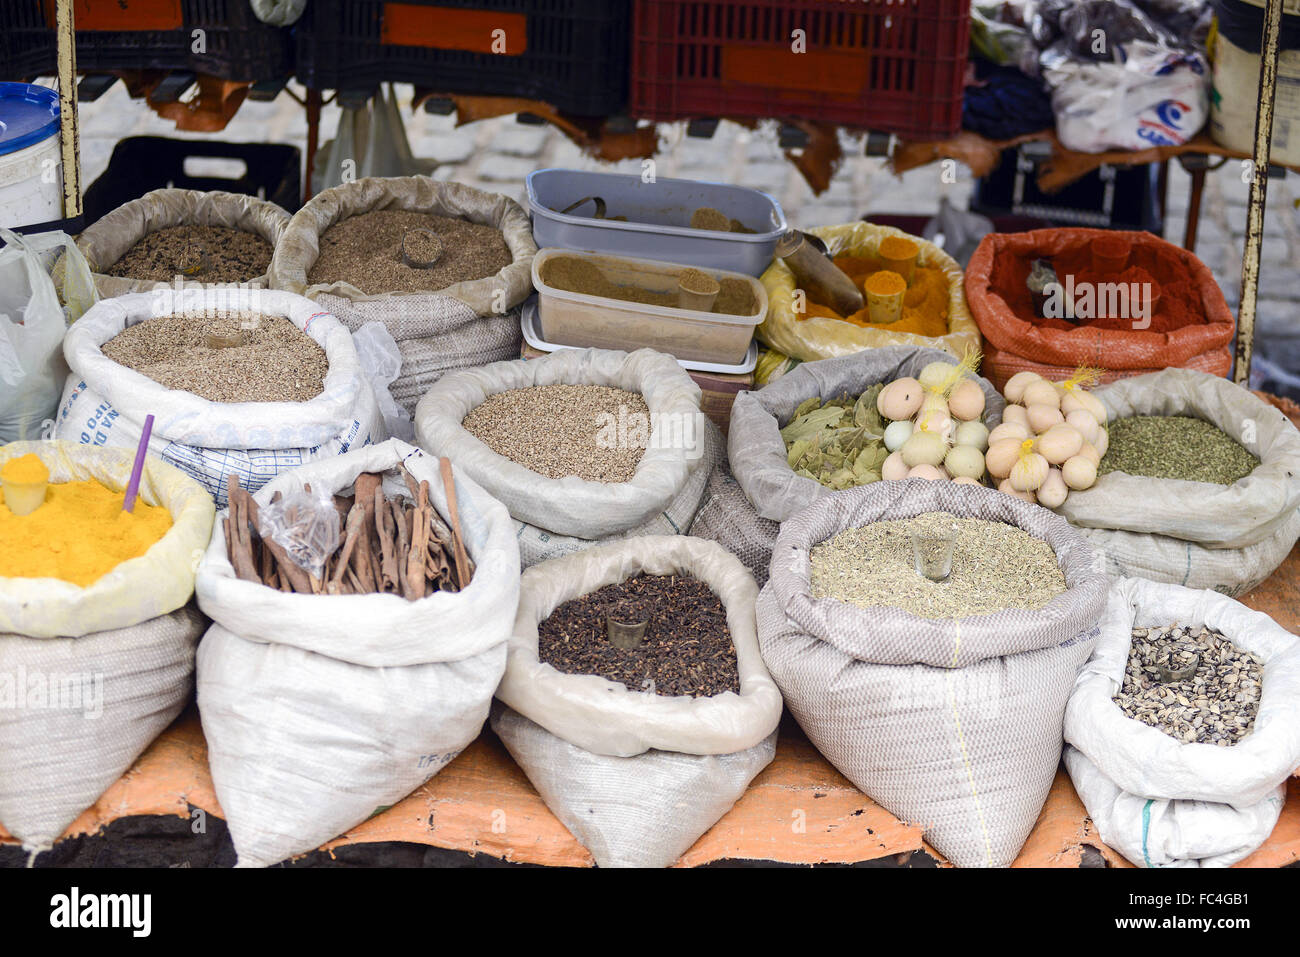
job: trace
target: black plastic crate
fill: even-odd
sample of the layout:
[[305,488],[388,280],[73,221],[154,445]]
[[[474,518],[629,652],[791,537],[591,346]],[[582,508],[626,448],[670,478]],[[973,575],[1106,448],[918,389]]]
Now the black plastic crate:
[[560,110],[578,115],[603,116],[622,111],[627,99],[629,52],[630,0],[322,0],[312,0],[295,30],[297,78],[310,89],[373,89],[384,81],[405,82],[444,93],[519,97],[544,101]]
[[[163,137],[142,136],[124,139],[116,145],[106,171],[87,188],[84,198],[85,223],[89,225],[116,208],[155,189],[169,187],[209,191],[220,190],[254,196],[271,201],[294,213],[301,205],[301,154],[297,147],[276,144],[236,143],[202,140],[176,140]],[[225,159],[243,161],[243,174],[235,177],[193,175],[185,171],[188,159]]]
[[[248,0],[76,0],[77,71],[86,73],[134,70],[188,70],[242,83],[286,78],[292,73],[292,39],[289,29],[269,26],[256,19]],[[52,74],[56,68],[55,14],[53,0],[1,0],[0,5],[0,79]],[[202,30],[203,52],[195,52],[196,30]]]
[[1158,164],[1125,167],[1105,165],[1053,194],[1042,193],[1036,182],[1037,175],[1032,146],[1012,147],[1004,151],[999,165],[991,174],[976,180],[969,209],[993,218],[1008,215],[1033,217],[1046,220],[1055,226],[1078,226],[1124,230],[1145,230],[1159,236],[1163,234],[1163,223],[1159,205]]

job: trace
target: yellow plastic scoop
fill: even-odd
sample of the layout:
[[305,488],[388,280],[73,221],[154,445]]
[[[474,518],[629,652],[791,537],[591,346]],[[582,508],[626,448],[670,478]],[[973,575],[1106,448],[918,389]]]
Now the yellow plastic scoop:
[[49,478],[48,469],[37,455],[30,453],[10,460],[0,469],[0,484],[3,488],[4,503],[12,513],[18,516],[28,515],[44,504]]

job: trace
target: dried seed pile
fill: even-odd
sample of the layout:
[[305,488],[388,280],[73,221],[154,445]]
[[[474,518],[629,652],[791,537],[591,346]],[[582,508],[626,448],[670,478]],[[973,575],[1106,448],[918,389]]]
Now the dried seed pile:
[[[171,389],[189,392],[214,402],[239,402],[306,401],[321,394],[329,364],[324,350],[286,318],[234,310],[217,315],[190,313],[145,320],[129,327],[102,346],[103,355]],[[207,337],[242,339],[242,346],[210,348]]]
[[[370,296],[394,292],[437,291],[459,282],[491,277],[514,261],[500,229],[458,218],[407,210],[378,210],[356,215],[337,223],[321,235],[319,256],[307,274],[310,284],[349,283]],[[415,268],[402,263],[401,240],[407,229],[428,229],[438,235],[443,250],[431,268]],[[407,248],[419,261],[413,245],[420,240],[413,237]],[[428,237],[421,237],[425,246],[429,246]]]
[[1098,475],[1119,471],[1132,475],[1230,485],[1250,474],[1260,464],[1260,460],[1227,434],[1209,422],[1189,416],[1133,416],[1113,421],[1108,427],[1110,445],[1098,468]]
[[[649,409],[641,395],[617,388],[591,385],[551,385],[504,391],[490,396],[466,416],[461,425],[495,452],[548,478],[557,479],[573,475],[592,482],[621,483],[631,480],[649,439]],[[621,421],[631,423],[621,434],[617,424]],[[645,423],[645,429],[634,428],[636,422]]]
[[[652,691],[658,695],[705,697],[740,689],[737,658],[720,598],[703,582],[690,576],[650,576],[642,574],[564,603],[539,625],[539,654],[542,661],[567,674],[595,674],[637,691]],[[637,617],[650,622],[644,639],[638,649],[620,649],[607,640],[607,611],[614,610],[622,621]]]
[[246,282],[263,276],[268,270],[273,252],[272,245],[259,235],[231,227],[199,225],[182,225],[157,230],[148,234],[135,244],[114,264],[102,270],[105,275],[142,280],[168,282],[178,275],[197,281],[212,283]]
[[[383,475],[364,472],[355,479],[353,496],[333,495],[333,504],[344,527],[340,543],[317,577],[302,566],[281,543],[262,533],[265,527],[256,502],[231,474],[228,479],[229,516],[222,519],[228,558],[238,578],[294,593],[337,595],[384,593],[416,600],[437,591],[458,592],[470,584],[476,567],[460,537],[458,514],[450,501],[450,527],[430,502],[428,481],[417,482],[403,465],[398,469],[412,497],[387,498],[382,490]],[[301,514],[301,525],[320,520],[313,514]],[[286,517],[291,518],[294,505],[286,505]],[[278,491],[271,501],[279,502]]]
[[[1236,744],[1250,733],[1258,712],[1264,665],[1253,655],[1238,649],[1222,633],[1203,627],[1196,628],[1174,625],[1133,629],[1130,653],[1122,686],[1113,699],[1124,714],[1185,743],[1203,743],[1226,747]],[[1170,668],[1176,675],[1183,666],[1188,666],[1198,661],[1193,675],[1182,680],[1165,681],[1161,668]]]
[[[810,554],[812,595],[816,598],[833,598],[863,607],[891,606],[930,619],[956,619],[1014,608],[1038,609],[1067,588],[1064,577],[1051,546],[1018,528],[999,522],[957,517],[949,513],[931,512],[910,519],[876,522],[861,528],[850,528],[815,546]],[[933,532],[954,528],[957,534],[951,573],[946,582],[934,583],[916,572],[911,541],[912,531]]]
[[[547,260],[541,267],[540,274],[543,282],[554,289],[616,300],[666,308],[680,308],[679,295],[676,288],[663,292],[637,285],[615,283],[594,262],[575,256],[555,256]],[[724,277],[718,280],[719,290],[711,311],[720,314],[747,316],[755,314],[758,306],[750,285],[744,280]],[[696,269],[684,269],[680,276],[694,274],[707,275]]]

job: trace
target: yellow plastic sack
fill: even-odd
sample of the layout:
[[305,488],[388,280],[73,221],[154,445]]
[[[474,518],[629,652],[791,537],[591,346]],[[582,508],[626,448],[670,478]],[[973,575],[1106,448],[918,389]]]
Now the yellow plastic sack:
[[881,240],[891,236],[907,237],[920,245],[919,265],[942,269],[949,279],[949,333],[939,337],[864,328],[849,322],[818,317],[799,319],[791,306],[796,284],[795,276],[780,258],[776,258],[761,277],[768,294],[769,307],[766,319],[758,328],[757,335],[767,345],[795,359],[811,361],[848,355],[870,348],[894,345],[921,346],[939,348],[958,358],[980,346],[980,332],[965,304],[963,272],[957,262],[933,244],[895,228],[860,222],[812,228],[806,231],[825,241],[831,255],[875,255]]
[[[138,492],[145,504],[167,507],[172,516],[173,527],[143,555],[124,562],[86,588],[54,578],[34,579],[0,578],[0,634],[15,634],[35,638],[79,637],[86,634],[128,627],[170,613],[186,604],[193,595],[197,565],[210,540],[216,510],[211,496],[200,484],[180,470],[154,457],[147,457]],[[51,482],[98,480],[116,491],[125,488],[135,458],[131,449],[94,447],[70,441],[17,441],[0,447],[0,465],[14,457],[34,452],[48,468]]]

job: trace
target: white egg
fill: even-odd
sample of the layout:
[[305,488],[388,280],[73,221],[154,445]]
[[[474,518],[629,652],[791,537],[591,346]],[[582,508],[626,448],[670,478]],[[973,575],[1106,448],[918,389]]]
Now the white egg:
[[913,432],[913,423],[907,420],[894,421],[885,428],[883,438],[887,451],[894,452],[901,448]]
[[977,449],[971,446],[959,445],[949,450],[944,461],[944,466],[951,475],[978,479],[982,477],[985,471],[985,463],[983,454]]
[[1057,508],[1064,503],[1069,494],[1069,489],[1064,480],[1059,469],[1052,468],[1036,493],[1039,504],[1049,508]]
[[1004,395],[1009,402],[1014,403],[1021,402],[1025,391],[1028,386],[1042,378],[1039,374],[1029,371],[1024,371],[1011,376],[1004,386]]
[[959,424],[954,431],[954,442],[960,446],[968,446],[976,448],[982,452],[988,449],[990,432],[988,428],[980,421],[967,421]]

